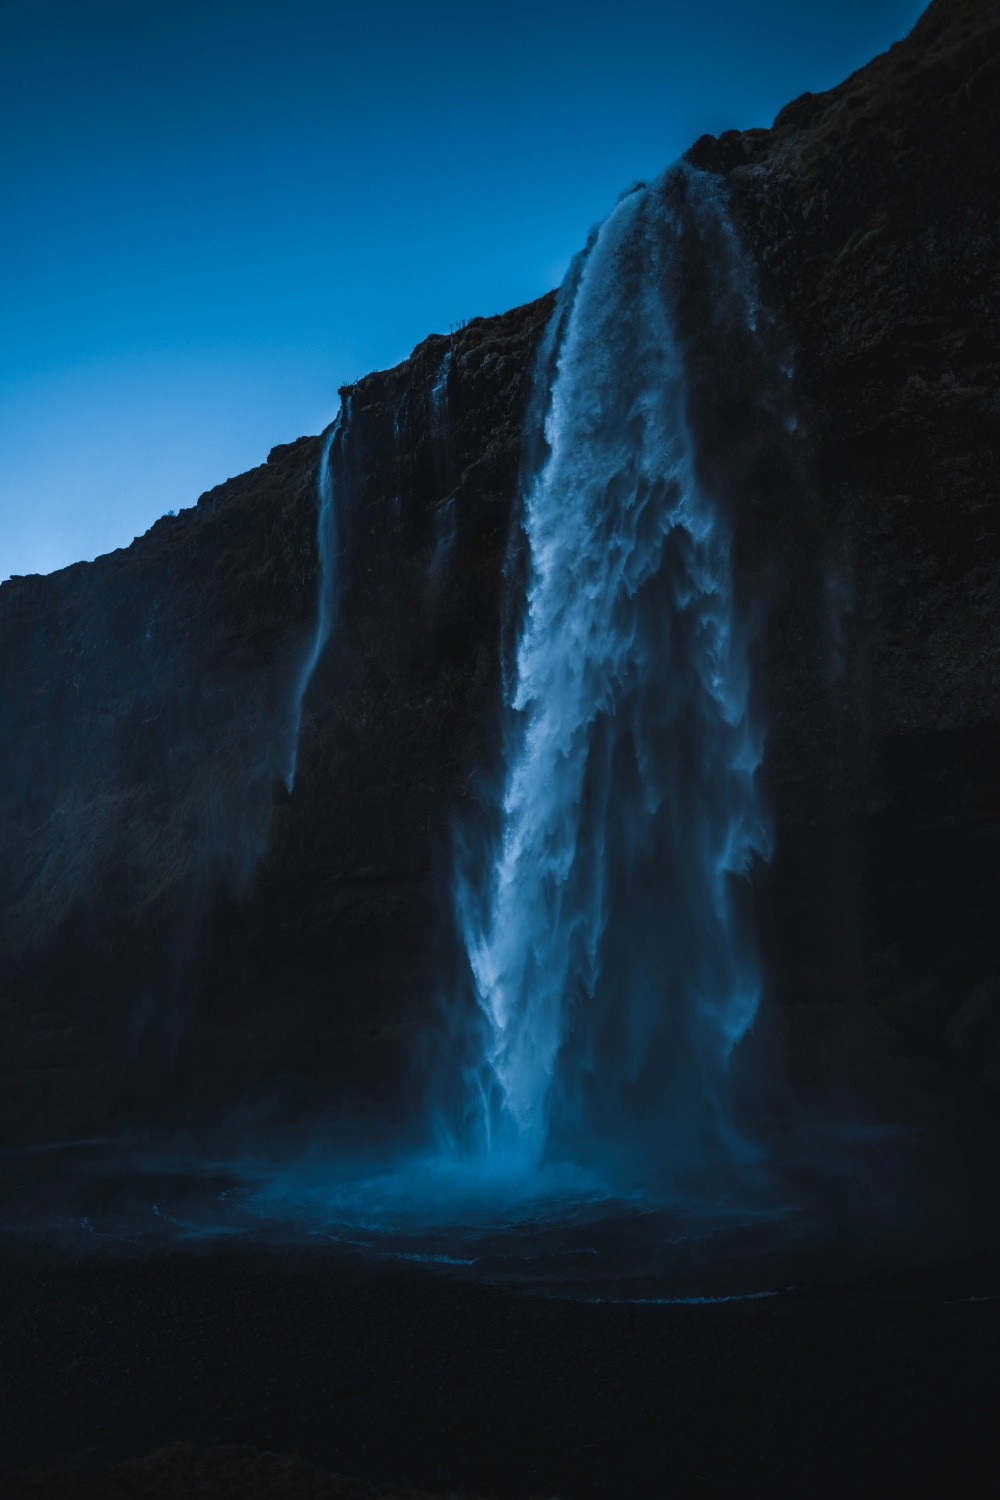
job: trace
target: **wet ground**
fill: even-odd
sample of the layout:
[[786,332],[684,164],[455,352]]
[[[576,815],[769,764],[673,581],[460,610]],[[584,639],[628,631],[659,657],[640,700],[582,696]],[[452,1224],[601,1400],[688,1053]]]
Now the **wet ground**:
[[19,1494],[19,1469],[60,1455],[140,1455],[171,1442],[244,1445],[289,1454],[366,1479],[501,1496],[660,1496],[672,1493],[840,1493],[944,1485],[974,1494],[992,1485],[1000,1376],[1000,1276],[991,1256],[900,1245],[877,1233],[816,1236],[814,1220],[787,1202],[737,1212],[709,1202],[659,1203],[586,1191],[526,1195],[509,1188],[456,1219],[452,1183],[418,1226],[388,1177],[283,1171],[114,1159],[95,1146],[86,1172],[77,1147],[35,1163],[8,1161],[0,1258],[0,1463],[9,1495]]

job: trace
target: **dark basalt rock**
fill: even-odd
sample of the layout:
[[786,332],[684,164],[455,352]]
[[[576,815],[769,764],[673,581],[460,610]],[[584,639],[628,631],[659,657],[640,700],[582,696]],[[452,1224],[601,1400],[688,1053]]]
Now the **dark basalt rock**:
[[[495,763],[503,573],[517,500],[522,422],[536,346],[552,306],[548,299],[424,342],[404,364],[351,386],[349,468],[338,504],[341,617],[307,692],[294,794],[283,790],[291,686],[313,626],[317,579],[314,483],[320,440],[301,438],[116,554],[43,578],[16,579],[0,587],[0,1025],[3,1035],[0,1135],[26,1140],[99,1130],[114,1119],[221,1113],[255,1124],[320,1112],[400,1121],[408,1115],[456,958],[447,893],[452,833]],[[975,0],[934,0],[911,36],[831,92],[794,101],[771,127],[697,141],[688,160],[727,179],[737,226],[758,267],[761,294],[795,366],[794,494],[760,498],[738,541],[741,568],[768,568],[774,597],[757,664],[770,724],[766,766],[778,851],[761,903],[772,988],[756,1044],[782,1048],[781,1072],[799,1096],[852,1097],[881,1118],[983,1117],[1000,1090],[1000,982],[995,887],[1000,850],[1000,555],[995,445],[1000,402],[1000,15]],[[450,354],[442,408],[432,395]]]
[[[963,1096],[972,1082],[1000,1095],[1000,949],[993,910],[1000,853],[1000,555],[995,434],[1000,413],[1000,171],[994,146],[1000,127],[1000,14],[974,0],[935,0],[909,37],[828,94],[804,96],[781,111],[772,129],[697,142],[691,160],[727,177],[740,230],[757,263],[765,303],[780,315],[794,351],[795,383],[816,517],[791,544],[803,550],[763,675],[774,695],[768,766],[780,823],[774,901],[781,928],[776,945],[786,998],[817,1011],[818,1035],[850,1037],[843,1072],[862,1082],[876,1049],[892,1055],[896,1070]],[[828,657],[821,659],[803,586],[826,593]],[[881,1063],[869,1085],[892,1094]],[[958,1019],[976,1013],[976,1044]],[[789,1026],[808,1030],[801,1012]]]
[[[426,1023],[452,821],[494,740],[502,578],[520,459],[520,431],[534,350],[552,305],[549,299],[423,343],[403,365],[345,389],[353,407],[346,495],[339,495],[341,621],[307,693],[294,795],[284,788],[294,681],[314,628],[318,576],[315,533],[318,438],[275,448],[266,465],[203,496],[194,509],[160,521],[130,548],[45,578],[15,579],[0,588],[0,690],[3,700],[0,893],[5,1086],[0,1094],[0,1135],[30,1140],[98,1129],[116,1119],[230,1110],[241,1099],[255,1120],[371,1095],[402,1111],[415,1022]],[[450,353],[446,433],[431,392]]]

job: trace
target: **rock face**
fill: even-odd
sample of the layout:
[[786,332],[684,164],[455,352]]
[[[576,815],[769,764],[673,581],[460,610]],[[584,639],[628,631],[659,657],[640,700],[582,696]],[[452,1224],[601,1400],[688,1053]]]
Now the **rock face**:
[[128,549],[46,578],[15,579],[0,588],[2,912],[4,1070],[0,1131],[13,1138],[61,1137],[124,1117],[248,1111],[253,1120],[292,1119],[299,1107],[330,1113],[371,1094],[403,1112],[417,1019],[423,1029],[440,979],[452,819],[490,757],[497,710],[502,574],[517,487],[522,419],[534,350],[552,304],[547,300],[422,344],[405,364],[346,390],[352,413],[347,472],[338,488],[340,620],[305,698],[294,796],[284,790],[295,683],[314,628],[317,589],[316,488],[318,438],[274,449],[266,465],[203,496],[195,508],[159,522]]
[[[275,449],[264,467],[221,486],[123,551],[45,578],[16,579],[0,587],[0,1031],[0,1134],[22,1141],[98,1130],[117,1119],[227,1115],[254,1126],[304,1115],[399,1122],[413,1112],[457,961],[448,896],[453,831],[475,806],[497,755],[504,569],[516,523],[522,427],[536,347],[553,305],[547,300],[424,342],[403,365],[350,387],[351,423],[338,489],[340,618],[306,693],[294,792],[285,792],[293,686],[315,622],[317,438]],[[1000,408],[1000,16],[975,0],[934,0],[912,35],[831,93],[791,103],[771,128],[699,140],[689,160],[727,179],[735,222],[757,265],[762,296],[795,362],[797,494],[771,494],[764,470],[737,546],[739,567],[768,570],[774,600],[757,670],[767,696],[767,783],[777,834],[775,864],[760,898],[771,990],[758,1044],[781,1049],[781,1073],[799,1095],[848,1093],[885,1118],[979,1109],[1000,1090],[1000,967],[994,890],[1000,852],[1000,540],[994,440]]]
[[[934,0],[910,36],[827,95],[806,96],[783,109],[772,129],[703,139],[690,152],[693,162],[728,178],[741,232],[759,267],[764,302],[782,318],[791,341],[813,515],[797,536],[767,539],[795,559],[764,676],[775,697],[769,766],[780,823],[774,901],[783,992],[799,1006],[790,1029],[814,1028],[829,1059],[844,1050],[843,1070],[864,1073],[876,1051],[902,1076],[917,1058],[963,1092],[974,1077],[994,1092],[1000,1085],[1000,947],[993,907],[1000,848],[1000,547],[995,436],[1000,409],[1000,174],[993,145],[1000,127],[1000,15],[975,0]],[[814,648],[820,620],[805,598],[810,585],[825,602],[826,659]]]

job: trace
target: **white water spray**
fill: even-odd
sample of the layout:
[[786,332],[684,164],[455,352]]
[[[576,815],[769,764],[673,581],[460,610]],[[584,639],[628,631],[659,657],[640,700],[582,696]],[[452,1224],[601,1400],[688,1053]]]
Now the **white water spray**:
[[508,691],[509,737],[498,837],[490,867],[459,881],[459,914],[482,1021],[474,1086],[483,1101],[479,1128],[491,1147],[537,1162],[553,1142],[638,1141],[676,1164],[727,1152],[736,1138],[728,1117],[727,1074],[732,1053],[754,1020],[762,983],[748,908],[749,874],[770,847],[757,784],[763,739],[751,708],[748,628],[734,598],[730,498],[705,491],[690,422],[692,335],[681,331],[687,257],[710,257],[720,289],[718,327],[696,329],[694,355],[715,354],[720,382],[736,378],[726,351],[753,343],[755,313],[744,265],[713,181],[676,168],[655,184],[624,197],[567,277],[539,369],[535,411],[545,410],[543,455],[525,494],[523,523],[529,557],[527,605]]

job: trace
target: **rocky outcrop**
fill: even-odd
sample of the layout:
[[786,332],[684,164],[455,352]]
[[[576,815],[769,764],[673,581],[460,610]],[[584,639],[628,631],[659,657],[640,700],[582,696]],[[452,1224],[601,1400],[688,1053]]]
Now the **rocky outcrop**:
[[124,550],[45,578],[14,579],[0,588],[0,689],[5,707],[0,759],[3,1062],[2,1132],[31,1139],[90,1130],[121,1116],[230,1111],[241,1099],[255,1119],[321,1105],[327,1111],[372,1089],[403,1110],[414,1017],[433,1011],[430,971],[438,967],[451,823],[475,773],[487,763],[495,720],[502,579],[520,458],[520,433],[533,352],[552,302],[541,302],[424,342],[403,365],[344,390],[352,410],[348,465],[337,490],[339,625],[307,691],[293,797],[284,790],[295,684],[314,629],[317,590],[316,473],[321,443],[309,438],[274,450],[265,466],[216,489]]
[[275,777],[283,761],[290,673],[312,623],[315,588],[312,468],[318,445],[311,440],[276,451],[263,469],[221,486],[175,518],[165,517],[129,548],[45,578],[16,578],[0,588],[0,697],[3,701],[0,894],[5,1085],[0,1108],[7,1129],[30,1134],[59,1134],[100,1118],[115,1104],[123,1074],[144,1046],[171,1056],[190,1012],[204,908],[220,884],[244,890],[266,845]]
[[[457,963],[448,898],[453,836],[496,758],[504,567],[515,520],[523,420],[535,350],[552,304],[548,299],[424,342],[403,365],[350,387],[350,439],[338,483],[340,618],[306,694],[295,791],[285,793],[292,688],[313,628],[317,581],[315,476],[320,440],[301,438],[109,558],[0,587],[0,886],[1,1133],[23,1139],[94,1130],[114,1118],[218,1111],[256,1122],[371,1108],[379,1119],[405,1118]],[[701,139],[688,155],[697,167],[726,177],[737,225],[757,264],[762,298],[795,367],[794,486],[772,486],[764,464],[737,541],[740,567],[769,570],[773,606],[756,673],[767,694],[767,778],[777,835],[776,859],[762,903],[772,989],[759,1044],[783,1048],[783,1070],[802,1094],[846,1090],[883,1115],[921,1116],[1000,1087],[1000,968],[993,891],[1000,854],[1000,556],[994,435],[999,406],[1000,18],[975,0],[934,0],[911,36],[832,92],[791,103],[770,128]]]
[[774,686],[768,762],[780,822],[774,898],[783,993],[799,1007],[788,1028],[808,1031],[807,1009],[826,1045],[811,1049],[855,1072],[874,1056],[922,1064],[962,1093],[972,1079],[1000,1089],[1000,956],[992,895],[1000,862],[1000,500],[994,440],[1000,409],[1000,169],[993,144],[1000,131],[1000,15],[977,0],[934,0],[910,36],[827,95],[806,95],[781,111],[772,129],[702,139],[689,153],[696,164],[727,177],[739,227],[758,264],[764,301],[782,320],[792,347],[810,513],[783,542],[792,561],[763,678]]

